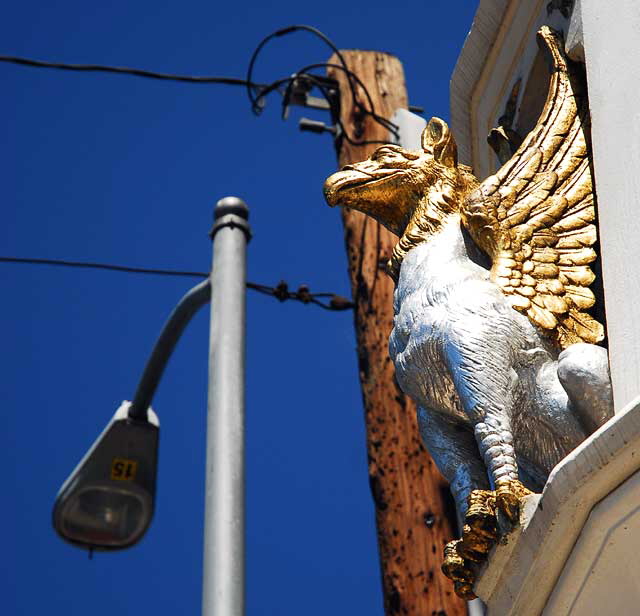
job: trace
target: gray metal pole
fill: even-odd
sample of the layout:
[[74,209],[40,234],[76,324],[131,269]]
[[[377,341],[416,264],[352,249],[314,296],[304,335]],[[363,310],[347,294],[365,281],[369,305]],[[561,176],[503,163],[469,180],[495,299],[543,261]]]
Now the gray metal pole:
[[213,264],[211,278],[211,307],[206,473],[204,551],[203,594],[203,616],[244,616],[245,567],[244,556],[244,493],[245,483],[244,460],[245,293],[246,289],[246,245],[251,235],[248,223],[248,206],[237,197],[226,197],[217,203],[214,216],[215,220],[211,235],[213,241]]

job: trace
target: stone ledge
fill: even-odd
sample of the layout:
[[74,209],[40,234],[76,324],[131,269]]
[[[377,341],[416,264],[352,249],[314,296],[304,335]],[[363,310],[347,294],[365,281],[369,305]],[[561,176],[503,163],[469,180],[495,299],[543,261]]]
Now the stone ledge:
[[488,563],[481,572],[475,587],[476,594],[488,605],[488,616],[536,616],[542,613],[574,548],[579,550],[582,530],[595,506],[640,469],[640,396],[592,435],[553,469],[541,495],[527,498],[520,526],[491,552]]

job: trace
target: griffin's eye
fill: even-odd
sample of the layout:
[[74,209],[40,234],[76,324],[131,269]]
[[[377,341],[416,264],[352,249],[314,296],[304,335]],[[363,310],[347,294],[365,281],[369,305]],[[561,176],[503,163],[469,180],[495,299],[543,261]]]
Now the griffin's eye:
[[392,159],[403,159],[404,157],[401,150],[396,149],[390,146],[383,146],[375,151],[371,157],[372,160],[379,160],[383,158]]

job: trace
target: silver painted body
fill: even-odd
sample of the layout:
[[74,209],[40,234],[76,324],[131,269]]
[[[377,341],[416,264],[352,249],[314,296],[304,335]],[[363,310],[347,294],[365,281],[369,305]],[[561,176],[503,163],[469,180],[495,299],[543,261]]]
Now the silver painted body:
[[449,481],[460,515],[466,511],[466,500],[470,490],[493,488],[497,481],[518,478],[530,489],[540,491],[551,469],[613,412],[606,349],[588,344],[575,344],[559,355],[544,339],[530,321],[511,307],[499,287],[490,281],[488,270],[472,260],[458,216],[452,216],[430,240],[412,249],[403,260],[394,301],[395,316],[389,346],[399,384],[419,405],[419,424],[423,440],[440,470]]

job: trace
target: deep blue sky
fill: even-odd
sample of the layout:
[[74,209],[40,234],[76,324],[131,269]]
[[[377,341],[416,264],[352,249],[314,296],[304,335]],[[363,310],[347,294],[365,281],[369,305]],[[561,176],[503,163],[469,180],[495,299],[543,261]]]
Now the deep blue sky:
[[[309,284],[312,290],[349,294],[339,213],[324,206],[321,189],[324,178],[336,168],[331,138],[297,132],[297,117],[314,114],[296,109],[287,123],[279,119],[279,99],[273,95],[262,118],[252,116],[243,88],[165,83],[114,75],[66,73],[0,65],[2,130],[0,195],[4,216],[0,229],[2,255],[101,261],[150,267],[208,270],[211,250],[208,235],[213,204],[222,196],[235,193],[249,202],[254,235],[249,254],[249,280],[266,284]],[[0,521],[3,535],[0,595],[3,615],[196,614],[200,610],[208,320],[206,308],[192,323],[169,366],[153,405],[162,420],[156,518],[142,543],[127,551],[93,558],[56,538],[50,523],[51,506],[59,486],[124,399],[130,399],[152,344],[169,311],[194,280],[1,264],[3,325],[1,458],[4,492]],[[247,395],[247,606],[249,615],[382,614],[373,511],[367,480],[365,442],[351,315],[248,294]],[[251,51],[266,33],[293,23],[308,23],[321,29],[341,48],[378,49],[395,53],[404,63],[411,103],[425,106],[427,114],[448,118],[448,81],[476,9],[477,1],[260,3],[220,2],[87,2],[63,0],[7,4],[0,25],[0,53],[57,61],[131,66],[169,72],[244,77]],[[331,52],[307,33],[276,40],[258,61],[256,80],[268,81],[291,73],[303,65],[327,60]]]

